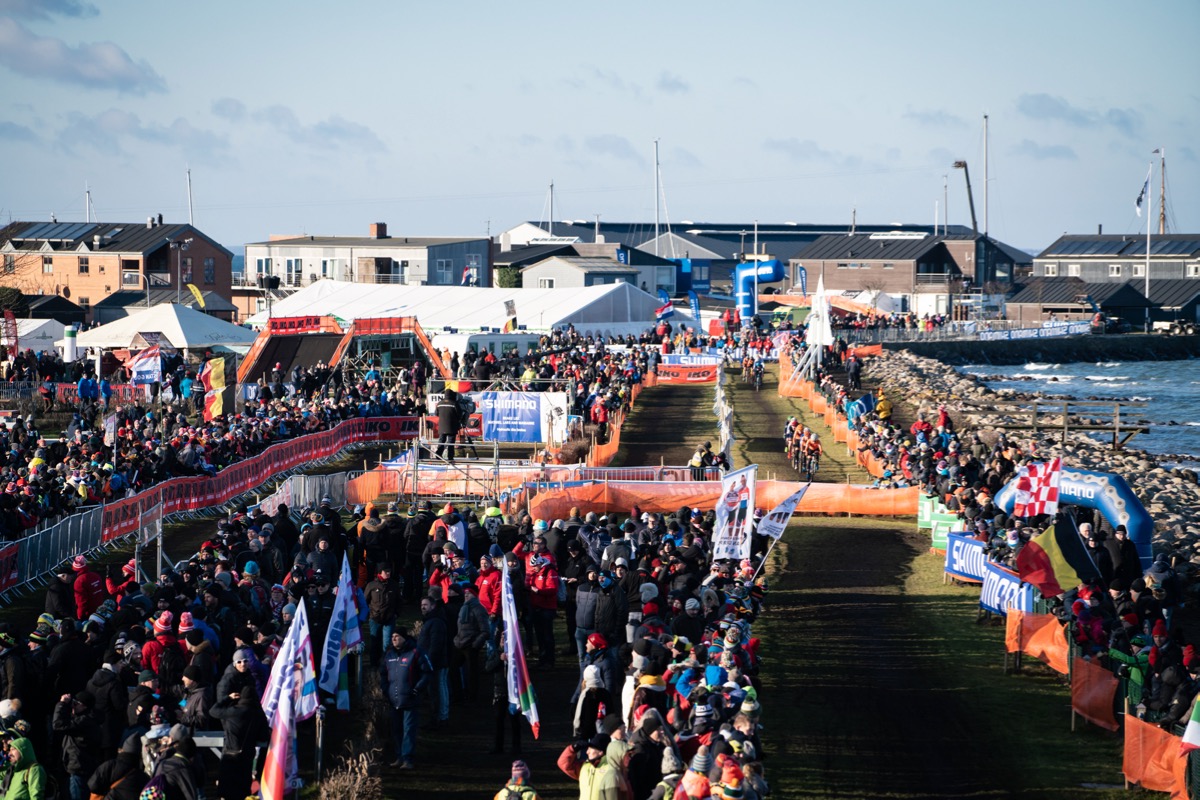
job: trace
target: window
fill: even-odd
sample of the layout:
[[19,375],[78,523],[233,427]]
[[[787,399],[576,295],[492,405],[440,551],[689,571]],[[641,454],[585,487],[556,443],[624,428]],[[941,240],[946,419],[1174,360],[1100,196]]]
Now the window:
[[11,273],[15,272],[15,256],[11,254],[5,254],[3,264],[5,273]]
[[263,313],[266,309],[266,302],[264,298],[259,297],[255,299],[256,313]]
[[206,257],[203,262],[204,278],[204,283],[210,285],[215,283],[215,259],[212,257]]
[[1200,277],[1200,263],[1196,264],[1190,264],[1186,265],[1186,277],[1193,278]]
[[192,257],[187,257],[182,259],[181,272],[181,283],[186,284],[192,282]]
[[885,262],[881,265],[883,269],[891,270],[895,268],[895,264],[892,262]]
[[1131,267],[1131,273],[1133,277],[1145,277],[1145,269],[1144,264],[1132,264]]
[[1067,277],[1079,277],[1081,270],[1081,266],[1078,264],[1067,264]]
[[1058,264],[1046,264],[1044,267],[1044,277],[1058,277]]
[[298,258],[290,258],[285,261],[286,273],[286,285],[291,286],[299,286],[301,282],[302,272],[302,260]]
[[1118,264],[1110,264],[1108,271],[1109,277],[1122,277],[1122,265]]
[[321,259],[321,270],[320,275],[322,278],[326,278],[330,277],[331,271],[336,269],[333,259]]
[[436,282],[439,286],[453,283],[453,263],[452,259],[438,259],[436,262]]
[[124,287],[141,288],[142,284],[140,273],[135,271],[122,271],[122,284]]
[[53,257],[48,255],[42,256],[42,266],[44,274],[53,274]]
[[90,269],[89,258],[87,257],[78,257],[78,270],[79,274],[89,274]]
[[555,288],[555,278],[538,278],[537,284],[537,288],[547,289],[551,289]]
[[83,311],[88,312],[90,311],[90,298],[86,297],[78,297],[77,300],[78,304]]
[[272,265],[270,258],[258,258],[256,261],[256,273],[260,275],[265,275],[270,274]]

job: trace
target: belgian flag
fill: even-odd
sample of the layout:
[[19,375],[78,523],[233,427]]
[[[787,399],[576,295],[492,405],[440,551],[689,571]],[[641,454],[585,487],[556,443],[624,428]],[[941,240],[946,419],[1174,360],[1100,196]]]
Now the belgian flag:
[[513,316],[507,320],[503,328],[503,333],[515,333],[517,330],[517,317]]
[[1046,598],[1057,596],[1099,577],[1100,573],[1078,532],[1069,517],[1060,517],[1055,523],[1023,546],[1017,555],[1016,562],[1021,580],[1034,584]]

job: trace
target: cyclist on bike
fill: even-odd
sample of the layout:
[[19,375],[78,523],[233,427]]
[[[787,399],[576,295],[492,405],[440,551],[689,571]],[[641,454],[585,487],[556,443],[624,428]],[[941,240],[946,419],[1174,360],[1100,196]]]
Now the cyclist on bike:
[[748,383],[751,381],[752,376],[753,358],[748,352],[742,359],[742,376],[743,382]]
[[819,464],[823,449],[820,441],[819,436],[816,432],[812,432],[807,441],[801,446],[807,473],[810,481],[819,468]]
[[764,372],[765,366],[761,358],[756,358],[753,364],[753,373],[754,381],[757,387],[761,386]]

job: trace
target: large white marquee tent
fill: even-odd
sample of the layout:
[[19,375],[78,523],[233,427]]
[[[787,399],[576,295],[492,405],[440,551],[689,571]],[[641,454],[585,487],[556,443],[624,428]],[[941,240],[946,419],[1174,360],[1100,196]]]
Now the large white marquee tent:
[[[357,319],[408,316],[415,317],[429,334],[450,327],[463,329],[502,328],[509,318],[505,302],[513,301],[518,322],[533,332],[572,324],[583,334],[594,333],[613,335],[637,334],[654,324],[656,310],[660,304],[657,298],[627,283],[620,283],[568,289],[506,288],[482,288],[451,286],[400,286],[321,280],[272,305],[271,317],[316,315],[333,316],[349,324]],[[693,325],[694,321],[686,309],[677,306],[671,322]],[[265,327],[268,317],[264,311],[247,320],[255,328]]]
[[217,346],[235,347],[251,345],[257,336],[252,330],[223,321],[183,305],[160,304],[79,334],[77,338],[79,348],[128,348],[138,334],[161,333],[173,347],[181,349],[202,349]]

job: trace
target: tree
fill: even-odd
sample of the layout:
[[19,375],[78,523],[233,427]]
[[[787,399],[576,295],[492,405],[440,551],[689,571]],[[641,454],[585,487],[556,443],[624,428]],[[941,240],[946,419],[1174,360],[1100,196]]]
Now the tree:
[[871,293],[871,306],[873,310],[877,309],[879,297],[886,286],[886,280],[881,276],[870,276],[860,281],[860,284],[863,290]]
[[513,267],[500,267],[496,269],[496,283],[499,288],[522,288],[522,279],[520,267],[511,266]]
[[16,317],[21,318],[27,317],[29,312],[29,305],[23,293],[15,287],[11,286],[0,286],[0,311],[7,310],[11,310]]

